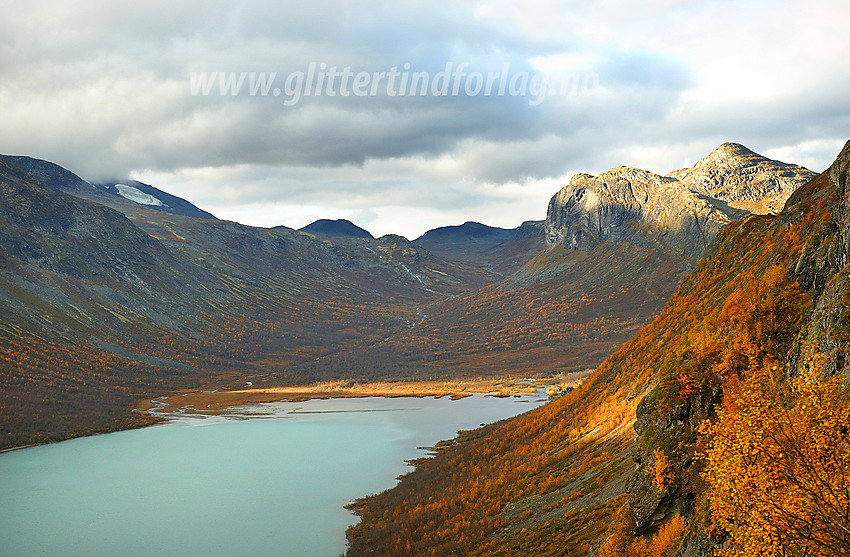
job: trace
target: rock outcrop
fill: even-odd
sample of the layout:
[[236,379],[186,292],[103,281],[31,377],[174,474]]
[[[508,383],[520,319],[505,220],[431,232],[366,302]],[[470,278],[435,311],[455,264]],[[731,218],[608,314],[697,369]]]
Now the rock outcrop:
[[724,203],[686,188],[676,179],[629,167],[618,167],[597,176],[579,174],[573,177],[569,185],[558,192],[550,201],[546,221],[546,236],[548,245],[563,243],[573,249],[590,250],[605,241],[619,242],[623,241],[646,247],[660,244],[678,255],[699,256],[722,227],[747,213],[730,207]]
[[815,175],[805,168],[770,160],[734,143],[726,143],[692,167],[663,176],[631,167],[618,167],[596,176],[579,173],[550,200],[545,226],[547,245],[564,244],[572,249],[590,250],[605,241],[630,242],[642,247],[661,247],[678,256],[699,257],[717,234],[726,224],[751,212],[763,213],[778,210],[795,189]]
[[692,167],[671,172],[668,176],[678,180],[689,189],[726,202],[732,207],[759,214],[777,213],[781,210],[789,196],[800,186],[815,176],[815,173],[803,167],[766,158],[737,143],[724,143]]
[[[831,167],[817,179],[821,182],[816,191],[828,208],[830,218],[821,220],[816,230],[807,238],[792,274],[800,285],[812,295],[814,304],[811,321],[805,334],[789,357],[791,374],[801,363],[802,347],[807,344],[816,346],[820,352],[829,356],[827,367],[828,373],[840,373],[850,379],[850,359],[846,356],[847,347],[850,342],[850,270],[847,266],[850,261],[850,208],[848,204],[850,164],[850,140]],[[792,211],[800,200],[797,196],[792,196],[788,203],[787,211]]]

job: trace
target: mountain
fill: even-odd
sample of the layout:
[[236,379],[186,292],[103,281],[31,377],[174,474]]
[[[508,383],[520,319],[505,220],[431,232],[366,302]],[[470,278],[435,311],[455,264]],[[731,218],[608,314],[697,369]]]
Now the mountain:
[[643,247],[654,245],[681,256],[692,257],[702,253],[710,240],[728,223],[742,216],[747,212],[733,209],[715,199],[691,191],[676,179],[629,167],[618,167],[597,176],[578,174],[572,178],[569,185],[559,191],[550,202],[545,223],[548,244],[566,243],[570,248],[588,250],[603,242],[627,242]]
[[113,182],[101,184],[93,184],[84,180],[72,172],[52,162],[25,156],[0,155],[0,159],[26,171],[43,184],[74,196],[116,208],[120,211],[125,212],[141,209],[151,209],[168,213],[203,218],[216,218],[211,214],[202,210],[185,200],[162,191],[152,186],[128,179],[122,183]]
[[95,185],[111,194],[125,198],[135,203],[168,213],[200,218],[215,219],[214,215],[197,207],[184,199],[170,194],[147,184],[133,180],[126,180],[122,182],[109,182]]
[[[825,358],[815,369],[849,378],[845,352],[850,346],[850,318],[846,309],[850,278],[846,263],[850,254],[850,217],[845,200],[850,184],[850,141],[829,169],[794,190],[778,215],[750,215],[726,225],[668,301],[658,317],[604,361],[578,388],[544,407],[473,432],[465,432],[389,490],[354,504],[362,520],[348,532],[349,555],[381,554],[476,555],[569,555],[710,557],[715,549],[743,542],[735,533],[752,524],[786,550],[813,539],[825,545],[811,555],[846,554],[847,543],[828,536],[846,526],[847,495],[839,488],[833,507],[820,503],[829,491],[815,489],[806,497],[793,496],[793,507],[781,507],[779,495],[805,481],[840,481],[850,465],[846,458],[846,400],[839,404],[837,416],[817,406],[828,400],[826,386],[805,401],[815,408],[793,406],[794,385],[804,393],[816,387],[817,374],[800,383],[794,374],[807,366],[814,349]],[[769,425],[809,413],[815,418],[802,436],[782,437],[783,428]],[[734,437],[709,437],[704,421],[720,425],[737,417],[742,421],[737,429],[721,430]],[[709,457],[725,476],[705,475],[709,460],[697,456],[713,446],[724,447],[726,457]],[[789,476],[776,464],[793,461],[795,453],[805,455],[808,471]],[[830,450],[808,446],[809,438],[828,435],[834,423]],[[760,512],[751,497],[773,487],[777,490]],[[771,453],[776,438],[798,445]],[[725,482],[745,497],[721,492]],[[759,464],[763,454],[773,454],[777,460]],[[730,507],[743,511],[737,517],[727,518]],[[769,482],[755,481],[778,470]],[[827,459],[826,468],[817,468],[820,457]]]
[[461,225],[441,227],[426,232],[412,242],[444,257],[462,257],[491,270],[495,274],[506,276],[513,272],[544,248],[542,222],[538,221],[528,221],[513,230],[488,226],[477,222],[469,221]]
[[564,242],[574,249],[590,249],[604,241],[624,241],[644,247],[656,245],[672,253],[689,257],[700,256],[714,237],[725,225],[749,212],[756,213],[777,212],[796,188],[813,177],[814,173],[802,167],[767,159],[738,144],[725,143],[691,167],[663,176],[630,167],[619,167],[599,175],[578,174],[550,201],[546,223],[547,242],[551,245]]
[[50,271],[87,279],[121,280],[133,282],[153,282],[161,278],[160,269],[174,265],[173,260],[158,242],[134,226],[123,214],[103,206],[76,199],[36,182],[30,174],[4,161],[0,161],[0,175],[2,179],[2,196],[0,200],[0,240],[5,258],[9,258]]
[[516,230],[507,229],[489,226],[476,222],[468,221],[461,225],[439,227],[428,231],[414,241],[426,245],[452,244],[461,241],[470,241],[479,240],[500,243],[509,240],[515,236]]
[[360,227],[345,219],[330,220],[328,219],[320,219],[300,229],[300,231],[312,234],[317,236],[341,238],[362,238],[373,239],[372,234]]
[[667,176],[677,179],[692,190],[726,202],[732,207],[746,210],[757,214],[776,213],[781,210],[789,196],[794,192],[801,182],[813,178],[815,173],[803,167],[769,159],[757,154],[737,143],[724,143],[692,167],[672,172]]

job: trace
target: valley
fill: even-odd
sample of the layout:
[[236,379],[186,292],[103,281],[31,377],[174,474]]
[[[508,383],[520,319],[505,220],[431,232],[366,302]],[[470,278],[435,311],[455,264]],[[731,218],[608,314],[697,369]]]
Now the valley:
[[[0,242],[3,248],[0,275],[0,440],[5,448],[147,425],[169,414],[219,415],[235,405],[334,398],[421,396],[459,398],[485,392],[513,396],[535,386],[559,385],[564,395],[521,416],[465,433],[403,477],[397,487],[353,504],[362,520],[348,531],[349,555],[513,555],[566,554],[637,555],[662,532],[676,542],[680,557],[702,555],[716,542],[705,535],[706,484],[694,456],[701,446],[699,427],[721,401],[726,374],[767,362],[798,367],[804,335],[828,353],[833,370],[843,372],[843,313],[837,309],[843,286],[843,200],[847,149],[824,175],[761,157],[737,144],[725,144],[692,167],[663,176],[622,166],[596,176],[579,174],[551,198],[546,219],[506,230],[471,222],[433,230],[412,241],[392,234],[377,238],[348,221],[324,221],[303,230],[259,228],[192,214],[196,210],[176,200],[152,201],[160,190],[137,182],[131,198],[96,187],[46,161],[0,162]],[[667,477],[655,486],[652,474]]]
[[561,0],[124,2],[39,0],[5,3],[0,29],[0,557],[376,557],[850,557],[850,41],[848,0],[587,2]]
[[[545,223],[529,222],[511,231],[473,223],[433,230],[413,241],[392,234],[376,239],[350,223],[318,222],[315,234],[285,228],[261,229],[201,216],[196,207],[145,184],[133,183],[158,202],[135,203],[110,186],[95,186],[55,164],[26,157],[6,157],[0,168],[4,259],[0,281],[0,362],[4,362],[0,446],[7,447],[148,423],[149,419],[127,412],[141,400],[179,389],[233,389],[250,380],[256,387],[304,385],[327,380],[439,380],[465,378],[548,376],[594,367],[654,318],[701,252],[703,241],[738,212],[694,196],[676,216],[685,235],[672,241],[653,197],[628,197],[637,186],[612,173],[593,183],[583,176],[554,197]],[[566,232],[563,207],[572,207],[568,192],[597,190],[627,210],[619,214],[587,204],[590,194],[573,211],[584,212]],[[789,174],[801,182],[808,171],[760,158],[735,166],[747,177]],[[679,182],[643,172],[643,191]],[[595,237],[588,231],[637,230],[621,236]],[[742,155],[733,148],[717,162]],[[563,238],[580,235],[580,243]]]

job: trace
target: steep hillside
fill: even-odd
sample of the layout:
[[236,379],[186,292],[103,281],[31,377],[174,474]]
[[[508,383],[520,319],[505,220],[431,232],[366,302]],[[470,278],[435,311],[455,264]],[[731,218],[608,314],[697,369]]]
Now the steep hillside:
[[127,336],[126,325],[146,314],[145,320],[168,320],[179,316],[181,307],[191,305],[182,284],[189,269],[147,234],[135,227],[124,215],[103,206],[74,198],[37,182],[29,173],[0,160],[0,317],[0,446],[35,441],[75,432],[80,433],[103,428],[106,422],[117,428],[145,420],[126,413],[134,398],[128,391],[148,392],[154,384],[175,387],[174,376],[189,375],[185,364],[154,356],[130,355],[119,347],[121,337]]
[[[132,225],[122,214],[102,206],[77,200],[34,181],[32,176],[13,165],[0,160],[0,174],[3,178],[0,202],[0,221],[3,256],[38,266],[51,271],[87,278],[99,277],[129,280],[154,281],[158,273],[156,269],[173,265],[174,261],[158,243]],[[131,278],[126,272],[131,268],[141,274]],[[178,291],[172,283],[173,292]]]
[[[699,432],[702,420],[714,418],[715,405],[723,401],[727,417],[735,409],[735,400],[724,397],[724,390],[736,396],[749,377],[771,369],[776,382],[800,364],[807,338],[829,357],[825,369],[844,370],[847,269],[847,196],[850,141],[833,166],[794,193],[779,216],[748,216],[726,227],[654,321],[612,355],[579,388],[548,405],[511,420],[461,435],[458,441],[402,479],[398,487],[358,503],[363,522],[349,530],[350,555],[571,555],[640,556],[644,555],[709,556],[713,546],[729,540],[723,529],[709,530],[710,519],[720,520],[703,478],[705,461],[695,456],[712,441]],[[847,554],[837,545],[807,555]],[[743,472],[737,485],[748,485]]]

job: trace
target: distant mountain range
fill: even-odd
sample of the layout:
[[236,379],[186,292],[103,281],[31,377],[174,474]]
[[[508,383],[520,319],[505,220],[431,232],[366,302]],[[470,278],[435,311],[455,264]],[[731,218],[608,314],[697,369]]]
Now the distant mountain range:
[[157,188],[131,180],[93,184],[52,163],[26,157],[0,156],[0,370],[0,447],[123,427],[148,419],[126,412],[137,400],[181,388],[279,385],[340,378],[387,379],[556,372],[596,365],[653,319],[724,224],[748,211],[730,205],[743,200],[752,208],[771,207],[812,174],[727,144],[677,179],[621,167],[595,177],[580,174],[552,198],[546,220],[504,230],[473,222],[431,230],[413,241],[393,234],[377,238],[349,221],[320,220],[299,231],[284,228],[264,229],[215,219],[211,214]]

